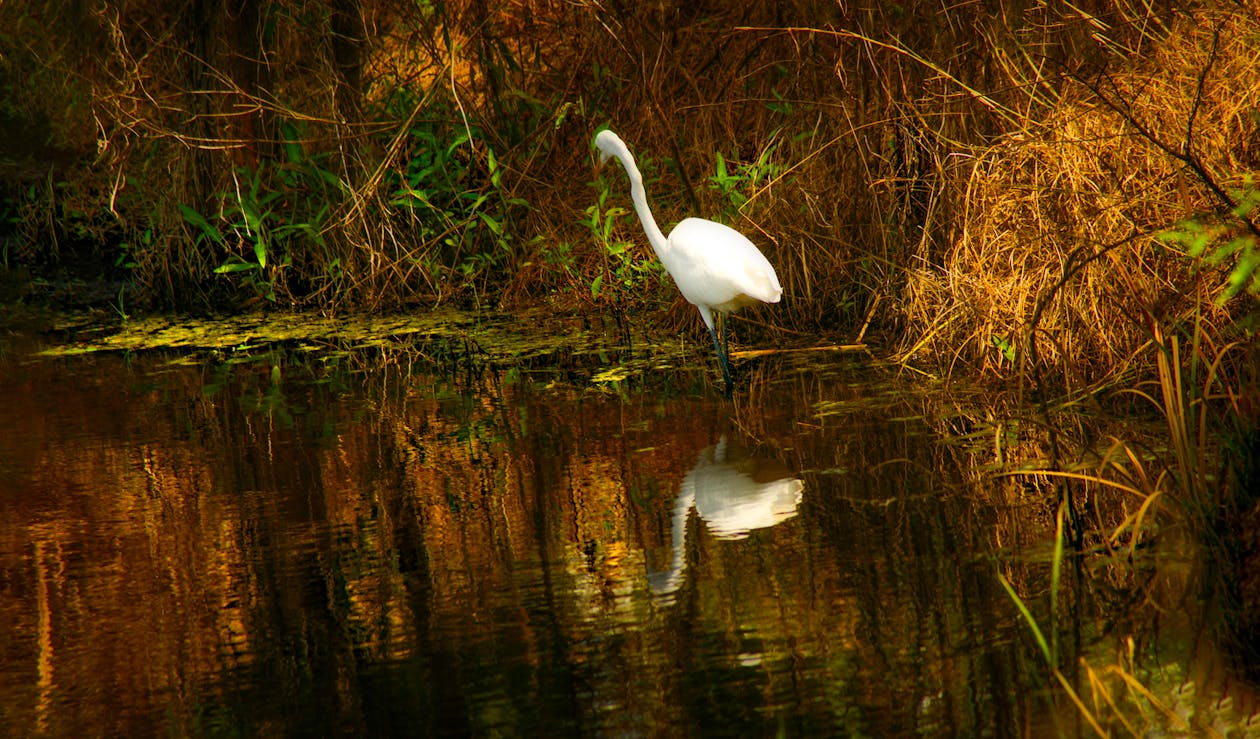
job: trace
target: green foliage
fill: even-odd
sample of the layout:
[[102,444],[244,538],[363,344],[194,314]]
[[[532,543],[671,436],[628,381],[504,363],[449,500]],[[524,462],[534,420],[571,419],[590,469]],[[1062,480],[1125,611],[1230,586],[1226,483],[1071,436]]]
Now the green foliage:
[[[338,176],[321,166],[322,157],[309,157],[304,154],[296,127],[286,124],[282,126],[284,161],[263,163],[258,169],[243,167],[235,171],[231,188],[217,194],[215,199],[220,205],[218,214],[208,218],[189,206],[178,202],[177,207],[183,218],[195,231],[195,245],[218,247],[226,256],[213,272],[238,279],[261,297],[274,302],[284,285],[285,273],[293,264],[295,255],[307,255],[308,260],[326,266],[325,280],[341,280],[340,260],[331,253],[323,235],[331,198],[342,186]],[[325,259],[316,260],[309,257],[314,249],[323,250]]]
[[[791,116],[797,112],[797,106],[791,101],[785,98],[778,88],[776,87],[770,90],[774,100],[766,103],[766,108],[772,112],[785,117]],[[787,77],[791,75],[785,66],[781,65],[776,65],[775,70],[776,74],[782,77]]]
[[612,190],[607,180],[602,178],[590,184],[598,189],[597,202],[586,209],[586,218],[579,221],[580,225],[585,226],[590,232],[603,257],[604,268],[592,281],[590,286],[592,297],[598,297],[605,288],[611,285],[624,294],[642,292],[649,282],[662,280],[665,275],[663,265],[654,258],[636,258],[633,243],[616,238],[615,233],[622,222],[632,222],[630,211],[624,207],[606,205]]
[[1013,343],[1007,336],[995,335],[990,336],[991,343],[998,352],[1001,358],[1010,363],[1014,363],[1016,356],[1015,347]]
[[1232,262],[1232,267],[1225,288],[1217,300],[1221,305],[1245,290],[1252,295],[1260,293],[1260,241],[1253,230],[1238,228],[1238,221],[1252,223],[1260,202],[1260,190],[1249,175],[1242,187],[1229,192],[1236,204],[1232,211],[1233,223],[1207,217],[1197,217],[1184,221],[1158,235],[1159,239],[1182,250],[1190,257],[1210,267],[1216,267]]
[[48,265],[84,261],[85,255],[95,256],[103,246],[119,238],[121,230],[118,216],[93,196],[80,180],[53,180],[50,174],[41,179],[12,188],[0,200],[0,263],[9,267],[13,262]]
[[778,142],[776,136],[772,136],[770,144],[764,148],[755,162],[743,164],[727,159],[719,152],[715,153],[716,161],[715,174],[709,178],[709,187],[720,194],[724,202],[723,211],[729,217],[735,217],[749,200],[749,195],[753,190],[770,182],[781,173],[783,167],[772,160]]
[[154,233],[152,228],[146,228],[134,234],[133,238],[125,239],[118,244],[118,251],[114,263],[114,268],[131,271],[137,267],[136,254],[153,248],[154,240]]
[[457,126],[434,119],[415,123],[408,133],[410,148],[406,166],[391,175],[389,205],[410,215],[414,241],[427,247],[417,259],[428,271],[450,270],[467,282],[475,282],[516,256],[514,225],[516,211],[530,207],[527,201],[512,196],[506,186],[503,167],[491,143],[474,126]]
[[568,242],[561,242],[542,250],[542,257],[550,272],[562,275],[569,281],[575,280],[578,275],[577,262],[572,245]]

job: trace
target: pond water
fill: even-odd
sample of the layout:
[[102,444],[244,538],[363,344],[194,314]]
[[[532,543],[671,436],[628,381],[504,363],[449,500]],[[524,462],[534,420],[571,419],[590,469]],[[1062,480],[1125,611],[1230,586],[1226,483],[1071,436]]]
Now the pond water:
[[[0,363],[0,724],[13,736],[276,735],[601,736],[1070,735],[1085,731],[1072,704],[1054,697],[1028,627],[997,577],[1003,571],[1043,615],[1055,510],[1010,479],[988,475],[998,453],[974,394],[872,368],[866,355],[796,351],[736,361],[741,386],[733,403],[722,399],[712,358],[691,346],[683,356],[580,338],[581,345],[488,355],[470,342],[426,337],[352,350],[293,341],[249,352],[209,348],[47,357],[45,345],[10,339]],[[1102,633],[1103,625],[1076,622],[1074,644]]]

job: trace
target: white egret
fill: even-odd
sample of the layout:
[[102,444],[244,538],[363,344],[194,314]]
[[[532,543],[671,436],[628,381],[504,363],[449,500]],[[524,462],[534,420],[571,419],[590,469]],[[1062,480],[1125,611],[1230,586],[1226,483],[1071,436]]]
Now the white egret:
[[[737,231],[723,224],[700,218],[687,218],[676,225],[667,238],[659,228],[649,208],[641,174],[626,144],[612,130],[603,130],[595,137],[595,144],[601,152],[600,163],[613,156],[619,160],[629,176],[634,207],[654,251],[686,300],[697,307],[712,339],[719,358],[728,398],[733,394],[724,315],[754,302],[778,303],[782,290],[774,269],[753,243]],[[714,323],[713,311],[718,311],[723,320],[721,343]]]

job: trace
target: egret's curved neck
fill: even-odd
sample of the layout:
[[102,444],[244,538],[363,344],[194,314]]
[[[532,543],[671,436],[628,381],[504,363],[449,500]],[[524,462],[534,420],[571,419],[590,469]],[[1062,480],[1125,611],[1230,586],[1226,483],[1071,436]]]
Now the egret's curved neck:
[[659,258],[669,251],[669,244],[665,236],[657,224],[647,202],[647,197],[641,174],[631,153],[623,144],[615,154],[621,162],[629,177],[631,185],[631,196],[637,214],[648,238]]

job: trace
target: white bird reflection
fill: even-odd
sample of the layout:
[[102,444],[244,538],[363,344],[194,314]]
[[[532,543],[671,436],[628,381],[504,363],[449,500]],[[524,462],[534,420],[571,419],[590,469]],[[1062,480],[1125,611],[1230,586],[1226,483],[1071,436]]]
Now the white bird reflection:
[[648,574],[649,586],[657,596],[671,595],[681,586],[686,565],[685,544],[690,510],[694,506],[716,539],[742,539],[753,530],[773,526],[795,515],[802,497],[803,483],[776,460],[751,456],[737,446],[728,447],[724,435],[717,444],[702,450],[696,463],[681,483],[674,510],[672,532],[672,559],[669,571]]

